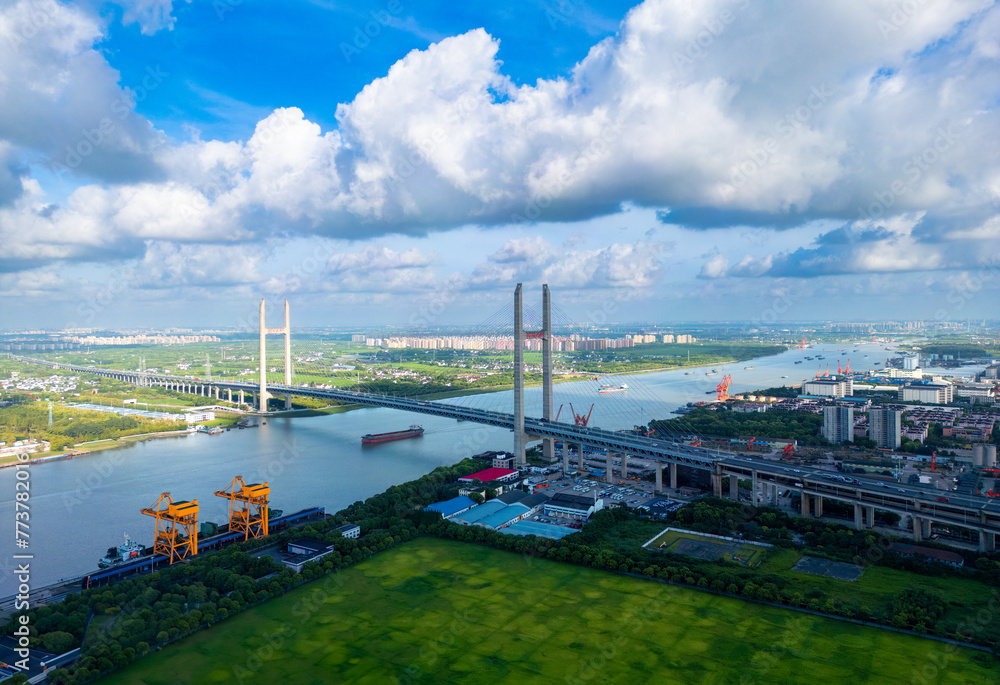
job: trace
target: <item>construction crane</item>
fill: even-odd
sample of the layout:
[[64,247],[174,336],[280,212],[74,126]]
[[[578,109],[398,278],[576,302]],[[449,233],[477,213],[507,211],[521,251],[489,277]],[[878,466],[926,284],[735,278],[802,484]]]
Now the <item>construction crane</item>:
[[231,483],[229,490],[217,491],[213,494],[229,500],[229,532],[242,532],[245,540],[267,536],[269,527],[268,508],[269,487],[268,483],[260,483],[246,484],[241,475],[237,475]]
[[[572,404],[570,403],[570,410],[574,418],[575,425],[583,427],[587,426],[594,407],[593,403],[587,415],[576,414]],[[564,405],[560,405],[560,407],[555,418],[555,422],[558,422],[561,411]]]
[[749,440],[748,445],[748,451],[752,451],[753,449],[754,444],[756,440],[756,436],[752,436]]
[[795,455],[794,446],[790,443],[784,447],[782,454],[782,459],[788,460],[795,459]]
[[732,382],[732,378],[731,374],[727,374],[718,385],[716,389],[718,401],[724,401],[730,398],[728,390]]
[[935,472],[936,468],[936,462],[937,452],[936,450],[932,452],[931,465],[931,472]]
[[164,492],[153,506],[142,509],[141,513],[154,517],[156,521],[156,530],[154,540],[154,554],[160,554],[168,557],[170,565],[198,554],[198,545],[197,517],[199,509],[197,500],[173,502],[169,492]]

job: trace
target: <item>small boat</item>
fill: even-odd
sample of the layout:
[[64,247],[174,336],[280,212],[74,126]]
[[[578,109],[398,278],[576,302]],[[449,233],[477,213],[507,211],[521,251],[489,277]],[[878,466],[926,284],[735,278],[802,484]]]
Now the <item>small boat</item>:
[[687,373],[686,371],[684,375],[694,375],[695,372],[691,371],[688,371]]
[[753,369],[756,367],[754,366],[745,366],[744,369],[747,370]]

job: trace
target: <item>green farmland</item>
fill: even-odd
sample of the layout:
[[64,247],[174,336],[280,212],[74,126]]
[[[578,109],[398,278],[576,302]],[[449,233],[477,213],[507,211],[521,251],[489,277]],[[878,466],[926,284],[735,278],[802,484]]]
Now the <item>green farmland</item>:
[[182,640],[100,681],[105,685],[189,683],[534,683],[538,682],[677,683],[955,683],[980,684],[1000,681],[1000,663],[986,654],[926,640],[581,567],[455,542],[424,537],[380,554],[345,571],[314,582]]

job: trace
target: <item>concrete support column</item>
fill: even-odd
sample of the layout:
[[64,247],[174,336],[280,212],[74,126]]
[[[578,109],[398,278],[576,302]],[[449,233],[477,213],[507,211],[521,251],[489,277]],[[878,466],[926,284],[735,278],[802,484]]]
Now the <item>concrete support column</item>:
[[756,471],[752,471],[751,478],[751,504],[755,507],[758,503],[758,475]]
[[979,551],[986,553],[994,552],[996,549],[996,534],[986,531],[980,531],[980,536]]
[[239,404],[245,404],[245,397],[244,390],[240,389],[242,390],[239,390]]
[[720,498],[722,497],[722,477],[720,473],[715,473],[710,476],[713,491],[713,495]]
[[923,541],[924,535],[924,528],[923,526],[924,520],[918,517],[914,516],[913,519],[913,535],[914,541],[919,542]]
[[628,453],[621,453],[621,476],[623,480],[628,478]]
[[569,468],[569,452],[570,448],[568,443],[564,439],[563,444],[563,473],[564,475],[568,472]]
[[584,467],[584,446],[581,442],[578,446],[578,467],[581,471]]
[[860,504],[854,503],[854,527],[859,530],[864,528],[863,514],[863,510]]
[[606,481],[609,485],[614,483],[613,475],[613,471],[612,454],[609,449],[606,453]]
[[231,403],[233,402],[232,392],[231,388],[227,388],[227,401]]
[[739,485],[739,478],[734,474],[729,475],[729,498],[734,501],[738,501],[739,495],[738,491]]
[[815,514],[816,517],[822,517],[823,513],[823,500],[822,496],[814,496],[814,500]]
[[[676,491],[678,486],[678,464],[671,462],[669,465],[669,472],[670,488]],[[720,476],[720,496],[721,494],[721,474]]]
[[922,522],[922,528],[921,533],[923,538],[928,539],[932,536],[932,521],[928,519],[924,519]]
[[659,461],[656,465],[656,471],[655,490],[657,494],[661,494],[663,490],[663,463]]
[[804,517],[810,517],[810,498],[808,494],[803,491],[800,498],[801,506],[801,515]]
[[866,527],[870,528],[874,527],[875,523],[875,510],[874,506],[865,507],[866,513]]
[[214,386],[214,397],[217,402],[219,399],[219,390],[218,386]]

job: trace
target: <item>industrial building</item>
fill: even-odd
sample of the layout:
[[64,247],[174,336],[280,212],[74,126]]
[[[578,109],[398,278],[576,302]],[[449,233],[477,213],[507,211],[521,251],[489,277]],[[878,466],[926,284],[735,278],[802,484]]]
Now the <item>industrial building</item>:
[[289,556],[281,560],[283,564],[297,573],[301,572],[302,567],[308,562],[317,560],[333,552],[334,545],[312,538],[304,537],[288,542],[288,550]]
[[820,377],[811,379],[803,383],[802,390],[802,394],[824,397],[842,398],[853,395],[853,381],[851,378],[834,376],[832,377]]
[[360,537],[361,527],[355,524],[344,524],[333,529],[339,531],[340,531],[343,537],[356,539]]
[[939,378],[935,378],[931,380],[916,381],[902,388],[902,402],[920,402],[928,404],[947,404],[953,402],[954,396],[952,384]]
[[550,516],[554,518],[566,518],[579,521],[587,521],[595,512],[604,509],[603,499],[596,499],[580,495],[574,495],[566,493],[558,493],[543,505],[543,510],[546,516]]
[[489,468],[484,470],[459,478],[457,482],[464,483],[478,482],[485,483],[494,481],[507,482],[518,479],[519,472],[515,470],[500,468]]
[[434,503],[425,507],[425,511],[435,511],[441,513],[444,519],[449,519],[459,514],[463,513],[476,506],[475,501],[466,496],[459,496],[448,500]]

